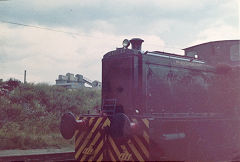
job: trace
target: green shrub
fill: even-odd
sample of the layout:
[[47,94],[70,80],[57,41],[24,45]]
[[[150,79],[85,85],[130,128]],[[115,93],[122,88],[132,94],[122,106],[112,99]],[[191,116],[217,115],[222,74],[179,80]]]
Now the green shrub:
[[81,113],[87,113],[88,110],[93,111],[93,107],[99,107],[101,100],[101,90],[96,90],[84,88],[70,91],[62,87],[52,86],[45,84],[27,84],[20,84],[16,86],[8,93],[0,97],[0,149],[20,149],[43,148],[52,147],[59,148],[65,146],[69,146],[73,144],[73,140],[67,141],[62,138],[59,129],[60,118],[63,114],[70,111],[77,115]]

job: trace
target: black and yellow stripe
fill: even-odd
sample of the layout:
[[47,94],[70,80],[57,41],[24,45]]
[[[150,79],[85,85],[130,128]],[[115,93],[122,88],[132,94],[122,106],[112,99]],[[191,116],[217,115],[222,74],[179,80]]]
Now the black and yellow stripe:
[[106,117],[83,117],[79,119],[83,119],[87,121],[87,126],[88,126],[87,130],[75,130],[75,159],[78,161],[100,161],[104,160],[113,161],[145,161],[149,160],[149,131],[149,121],[146,119],[130,119],[130,120],[139,124],[141,131],[138,135],[133,135],[129,137],[115,138],[111,137],[108,133],[105,128],[110,126],[110,119]]
[[104,156],[103,153],[104,153],[105,137],[104,127],[109,126],[110,122],[108,118],[106,117],[85,117],[79,119],[83,119],[87,121],[87,126],[88,126],[87,130],[76,130],[75,135],[75,159],[79,161],[102,161]]
[[109,155],[111,161],[145,161],[149,160],[149,132],[148,134],[149,126],[149,121],[146,119],[136,119],[132,118],[134,119],[129,119],[131,120],[138,123],[141,129],[141,132],[137,135],[133,135],[129,137],[115,139],[109,135],[107,136],[108,142],[108,157]]

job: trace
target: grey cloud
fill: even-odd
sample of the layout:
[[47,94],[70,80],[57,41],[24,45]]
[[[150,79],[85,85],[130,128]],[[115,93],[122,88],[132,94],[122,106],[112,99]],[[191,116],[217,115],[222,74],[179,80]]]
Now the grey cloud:
[[[78,5],[77,3],[69,4],[65,6],[50,7],[49,10],[47,7],[43,8],[40,6],[31,6],[31,2],[26,5],[28,1],[12,1],[14,2],[4,4],[0,6],[1,14],[5,17],[15,21],[19,21],[27,23],[32,23],[36,22],[42,25],[51,26],[63,26],[80,27],[87,31],[93,29],[96,21],[101,20],[107,21],[110,24],[114,24],[117,28],[115,32],[123,32],[122,30],[131,32],[132,33],[144,32],[149,29],[146,24],[150,24],[153,22],[159,21],[161,19],[179,20],[187,22],[188,21],[199,20],[204,17],[211,15],[210,11],[216,7],[216,3],[212,2],[207,2],[208,7],[203,6],[198,8],[195,6],[191,6],[181,9],[181,4],[176,4],[176,2],[172,4],[161,3],[166,6],[156,5],[152,2],[144,1],[136,1],[136,3],[128,3],[124,2],[120,3],[115,3],[112,1],[101,1],[101,3],[91,3],[91,5]],[[171,5],[176,6],[178,5],[180,9],[174,6],[171,10]],[[13,4],[15,5],[13,10]]]
[[[233,8],[235,1],[230,0],[196,1],[189,0],[177,1],[173,0],[163,1],[116,1],[111,1],[107,0],[101,1],[96,0],[88,1],[83,0],[78,2],[74,1],[56,1],[52,0],[51,2],[43,1],[37,2],[25,0],[21,0],[17,1],[10,1],[1,5],[0,6],[1,17],[14,21],[30,24],[38,24],[54,28],[59,26],[76,28],[86,33],[94,31],[108,32],[118,34],[132,35],[137,34],[154,34],[162,37],[166,39],[175,39],[179,41],[184,37],[188,37],[192,40],[194,39],[194,35],[207,26],[215,21],[222,20],[226,21],[234,26],[238,26],[238,12],[237,7]],[[168,41],[175,43],[171,40]],[[231,6],[227,8],[226,6]]]
[[[70,2],[65,5],[51,5],[51,8],[46,5],[41,8],[41,3],[33,5],[34,2],[30,2],[26,0],[24,1],[13,1],[0,6],[0,11],[3,17],[12,21],[21,22],[28,24],[37,24],[47,26],[51,28],[55,28],[60,26],[65,27],[70,27],[81,30],[82,32],[89,33],[96,31],[99,31],[107,33],[114,33],[118,35],[128,35],[153,34],[161,37],[170,44],[178,44],[184,46],[187,42],[196,40],[196,35],[201,29],[205,28],[214,22],[220,19],[232,24],[234,26],[238,26],[236,19],[237,12],[236,9],[230,10],[234,12],[231,15],[230,12],[224,11],[225,7],[221,3],[226,4],[227,0],[213,1],[203,1],[195,3],[191,1],[183,1],[190,4],[181,4],[182,1],[177,3],[172,0],[168,2],[164,1],[134,1],[133,3],[124,1],[120,3],[118,3],[111,1],[99,1],[87,2],[83,5],[76,2]],[[161,3],[157,5],[154,3]]]

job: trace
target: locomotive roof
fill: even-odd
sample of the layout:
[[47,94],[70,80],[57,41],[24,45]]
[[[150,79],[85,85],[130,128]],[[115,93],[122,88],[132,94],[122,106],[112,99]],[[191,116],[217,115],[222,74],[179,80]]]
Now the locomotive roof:
[[204,43],[203,43],[196,45],[185,48],[182,50],[189,50],[189,49],[201,46],[209,45],[210,44],[214,45],[215,44],[226,44],[231,43],[229,44],[236,43],[240,43],[240,40],[221,40],[217,41],[212,41]]
[[147,51],[143,52],[136,50],[120,48],[117,48],[116,50],[108,52],[102,57],[106,58],[114,56],[125,56],[127,55],[122,55],[123,53],[126,54],[130,54],[150,56],[164,57],[165,58],[181,60],[190,61],[201,63],[204,63],[204,61],[191,57],[184,55],[177,54],[173,53],[171,53],[160,51]]

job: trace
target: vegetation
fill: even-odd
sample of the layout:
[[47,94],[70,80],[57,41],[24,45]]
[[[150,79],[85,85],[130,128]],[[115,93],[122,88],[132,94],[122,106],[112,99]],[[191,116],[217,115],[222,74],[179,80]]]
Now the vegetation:
[[75,90],[71,90],[61,87],[44,84],[31,84],[33,83],[23,84],[15,80],[10,80],[6,82],[0,82],[0,149],[21,149],[44,148],[58,148],[73,145],[73,140],[69,142],[63,139],[59,131],[59,125],[61,116],[66,112],[72,111],[75,114],[87,113],[87,111],[93,112],[95,108],[100,106],[100,90],[97,90],[86,88]]

